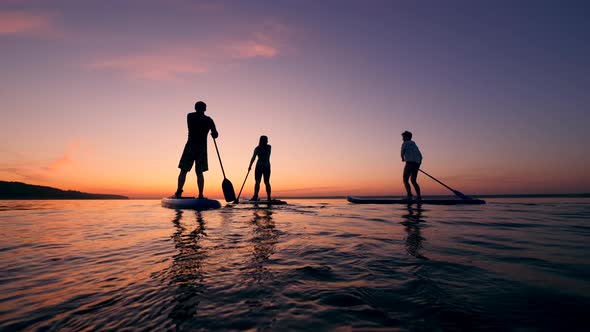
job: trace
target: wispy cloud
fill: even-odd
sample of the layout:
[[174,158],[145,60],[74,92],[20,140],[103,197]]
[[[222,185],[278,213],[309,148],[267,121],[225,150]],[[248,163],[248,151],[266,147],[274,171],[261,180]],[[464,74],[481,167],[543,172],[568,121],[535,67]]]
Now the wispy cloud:
[[254,40],[247,41],[241,41],[232,43],[228,48],[229,52],[233,57],[243,58],[266,57],[273,57],[278,54],[278,49],[274,46],[269,44]]
[[283,40],[288,33],[288,29],[283,25],[272,21],[270,22],[265,22],[260,26],[256,32],[252,33],[250,37],[242,40],[236,40],[230,43],[230,47],[228,52],[234,56],[247,58],[252,57],[272,57],[278,55],[279,49],[283,49],[285,47]]
[[264,33],[260,32],[249,33],[245,38],[234,38],[228,37],[207,43],[199,43],[199,47],[185,46],[190,42],[176,43],[169,43],[153,47],[146,51],[129,54],[103,56],[88,65],[91,69],[108,69],[126,73],[132,77],[140,79],[163,81],[180,79],[181,77],[198,75],[210,71],[213,66],[255,58],[272,58],[279,55],[285,44],[281,38],[281,33],[285,32],[285,27],[279,24],[271,26],[265,25],[259,29],[268,29]]
[[84,152],[84,148],[85,144],[83,140],[77,139],[70,142],[67,147],[65,151],[62,155],[51,162],[46,166],[42,168],[52,172],[60,171],[64,169],[75,165],[76,161],[76,156]]
[[35,35],[46,36],[57,35],[58,31],[56,27],[53,14],[45,13],[37,13],[22,11],[0,11],[0,35]]
[[226,52],[229,56],[240,58],[269,57],[274,57],[288,49],[288,42],[287,44],[285,38],[291,34],[289,28],[285,25],[273,20],[266,20],[258,27],[256,31],[251,34],[249,38],[245,38],[242,40],[234,40],[230,42]]
[[85,154],[89,149],[83,140],[77,139],[70,141],[62,154],[52,159],[40,161],[26,160],[21,159],[17,162],[4,162],[0,163],[0,179],[9,179],[15,181],[22,181],[36,184],[45,183],[54,179],[56,175],[68,172],[76,167],[81,155]]
[[175,53],[174,50],[168,50],[169,54],[155,54],[133,55],[122,56],[104,60],[100,60],[90,65],[91,67],[101,69],[111,69],[126,72],[136,78],[152,80],[171,80],[183,75],[194,75],[202,73],[206,71],[205,66],[196,62],[196,57],[192,57],[183,49],[177,49]]

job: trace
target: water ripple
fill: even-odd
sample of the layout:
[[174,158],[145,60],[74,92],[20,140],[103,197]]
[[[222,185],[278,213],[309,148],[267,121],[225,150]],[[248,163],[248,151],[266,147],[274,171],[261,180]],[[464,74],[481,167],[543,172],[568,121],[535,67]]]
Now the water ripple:
[[484,206],[440,206],[424,207],[354,205],[341,200],[292,200],[290,205],[270,208],[235,206],[204,212],[170,210],[160,207],[157,201],[4,201],[0,203],[0,331],[35,330],[84,330],[95,331],[148,330],[172,331],[221,330],[573,330],[585,324],[585,313],[590,303],[590,278],[589,241],[590,199],[574,203],[556,199],[515,200],[497,199]]

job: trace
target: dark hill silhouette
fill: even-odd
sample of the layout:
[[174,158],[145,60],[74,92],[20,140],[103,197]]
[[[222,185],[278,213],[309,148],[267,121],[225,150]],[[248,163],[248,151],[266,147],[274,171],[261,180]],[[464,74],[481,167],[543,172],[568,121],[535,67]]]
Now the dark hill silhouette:
[[0,181],[0,199],[128,199],[128,197],[120,195],[102,194],[95,194],[69,190],[63,190],[51,187],[34,185],[18,182],[12,182]]

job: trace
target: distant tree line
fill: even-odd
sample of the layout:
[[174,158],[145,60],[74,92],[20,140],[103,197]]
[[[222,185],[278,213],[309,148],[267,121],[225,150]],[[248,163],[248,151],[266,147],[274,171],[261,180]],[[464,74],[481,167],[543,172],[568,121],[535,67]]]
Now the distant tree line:
[[128,197],[120,195],[87,193],[69,190],[63,190],[46,186],[32,185],[20,182],[14,182],[0,181],[0,199],[128,199]]

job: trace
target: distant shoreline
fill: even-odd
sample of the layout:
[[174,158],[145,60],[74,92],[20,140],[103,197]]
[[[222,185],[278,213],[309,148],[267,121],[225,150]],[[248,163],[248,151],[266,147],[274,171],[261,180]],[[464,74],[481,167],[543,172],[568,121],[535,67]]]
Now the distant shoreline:
[[129,197],[121,195],[88,193],[69,190],[63,190],[51,187],[27,184],[20,182],[14,182],[0,181],[0,200],[94,200],[116,200],[129,199]]
[[0,197],[0,201],[11,200],[126,200],[133,199],[125,196],[118,197],[116,194],[117,197],[110,198],[112,197],[66,197],[62,198],[58,197],[9,197],[11,198],[4,197]]

